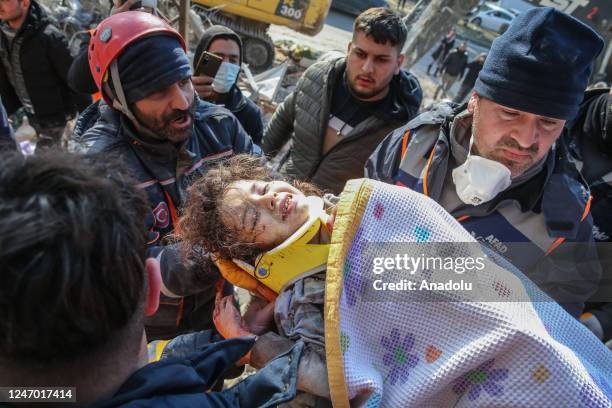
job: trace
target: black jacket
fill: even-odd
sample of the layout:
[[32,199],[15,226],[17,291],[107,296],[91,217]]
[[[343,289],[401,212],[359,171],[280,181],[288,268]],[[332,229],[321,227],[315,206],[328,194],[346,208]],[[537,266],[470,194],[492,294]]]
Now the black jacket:
[[111,398],[94,404],[91,408],[182,407],[236,407],[246,408],[273,407],[293,399],[296,394],[297,378],[296,374],[303,348],[303,343],[299,342],[289,351],[282,354],[256,373],[233,386],[220,392],[209,391],[226,370],[231,368],[254,345],[254,338],[236,338],[202,346],[198,351],[186,356],[169,357],[158,362],[148,364],[131,375]]
[[223,105],[235,115],[243,127],[251,137],[254,143],[260,145],[263,137],[263,122],[260,108],[250,99],[244,96],[238,87],[234,85],[228,94],[224,95],[223,101]]
[[479,62],[478,60],[474,60],[467,64],[467,71],[463,79],[462,84],[470,87],[474,86],[479,73],[482,69],[483,65],[483,62]]
[[594,240],[602,242],[612,242],[612,114],[611,110],[612,104],[608,89],[598,89],[586,93],[578,115],[566,125],[571,130],[564,135],[567,143],[569,144],[571,155],[583,175],[591,190],[593,198],[591,205],[591,213],[594,219]]
[[[66,117],[72,117],[78,111],[85,109],[90,104],[90,97],[72,91],[67,84],[67,74],[72,61],[65,36],[51,24],[46,14],[36,1],[32,1],[25,21],[10,45],[6,36],[0,31],[0,94],[8,113],[12,114],[23,105],[18,96],[19,91],[26,92],[32,103],[34,112],[29,112],[41,127],[61,125],[66,122]],[[24,87],[16,90],[11,83],[8,69],[12,70],[18,86]]]
[[467,52],[456,49],[448,54],[445,59],[442,67],[443,71],[450,75],[454,77],[458,77],[462,76],[466,68],[468,59]]
[[443,60],[452,48],[455,42],[455,36],[453,36],[449,39],[448,37],[444,36],[437,47],[432,54],[432,58],[435,60]]
[[3,105],[0,98],[0,152],[7,150],[16,150],[16,143],[13,134],[11,126],[8,121],[8,119]]
[[147,219],[147,227],[149,231],[148,256],[158,257],[161,262],[163,283],[172,293],[183,297],[171,298],[163,296],[158,312],[146,321],[148,340],[172,337],[190,331],[212,328],[211,314],[214,297],[214,283],[220,276],[208,256],[192,251],[189,262],[184,256],[179,244],[168,244],[165,239],[174,229],[174,222],[185,199],[185,191],[191,181],[203,174],[209,165],[237,153],[259,153],[260,149],[255,145],[234,116],[224,108],[199,100],[199,104],[194,115],[193,135],[178,148],[171,143],[146,139],[136,134],[128,120],[103,102],[91,105],[78,120],[73,136],[76,146],[88,153],[102,152],[120,156],[130,169],[138,184],[147,194],[152,210]]
[[602,327],[605,341],[612,339],[612,305],[610,301],[612,290],[612,252],[610,248],[612,241],[612,97],[609,93],[609,89],[599,89],[586,92],[581,108],[576,118],[567,124],[570,131],[564,135],[569,146],[573,157],[590,187],[592,195],[591,212],[594,224],[593,229],[593,236],[598,245],[599,257],[604,273],[599,292],[591,298],[594,303],[587,305],[587,311],[593,314],[598,320]]

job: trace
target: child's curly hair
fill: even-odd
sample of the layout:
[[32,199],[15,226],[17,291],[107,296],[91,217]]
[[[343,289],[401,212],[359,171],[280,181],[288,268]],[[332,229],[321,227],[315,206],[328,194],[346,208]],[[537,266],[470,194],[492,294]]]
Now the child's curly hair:
[[[262,181],[285,180],[261,163],[261,158],[242,154],[233,157],[209,169],[205,175],[193,183],[188,189],[187,198],[179,224],[177,237],[189,246],[197,246],[222,258],[228,259],[237,258],[251,263],[256,256],[268,248],[260,248],[253,243],[240,241],[235,230],[224,225],[221,220],[223,200],[226,193],[234,182],[242,180],[257,180]],[[306,195],[322,195],[321,190],[309,183],[294,181],[290,183]]]

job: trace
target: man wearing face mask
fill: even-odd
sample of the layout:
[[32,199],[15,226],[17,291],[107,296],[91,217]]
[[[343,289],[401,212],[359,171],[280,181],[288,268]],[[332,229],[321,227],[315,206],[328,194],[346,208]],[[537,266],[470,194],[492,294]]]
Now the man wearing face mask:
[[188,184],[203,173],[210,163],[238,153],[256,153],[260,152],[234,116],[227,109],[199,100],[190,81],[192,73],[182,37],[164,21],[153,15],[136,11],[126,11],[107,18],[97,27],[89,46],[89,63],[94,80],[104,99],[100,104],[100,117],[89,129],[89,120],[85,114],[77,125],[74,136],[75,145],[89,152],[106,152],[119,155],[126,163],[141,188],[147,193],[151,211],[146,221],[149,231],[148,256],[160,260],[163,285],[160,310],[146,321],[148,339],[167,339],[186,332],[211,328],[214,297],[214,284],[219,274],[207,255],[193,248],[183,248],[178,244],[168,244],[168,236],[173,232]]
[[592,29],[575,19],[551,8],[536,8],[518,15],[508,31],[494,41],[467,106],[443,103],[388,135],[368,160],[365,171],[368,177],[407,187],[428,195],[439,203],[479,240],[486,243],[511,261],[538,285],[575,316],[582,310],[583,304],[597,289],[601,274],[591,232],[593,223],[589,213],[590,199],[588,187],[573,165],[569,164],[566,146],[559,139],[566,123],[577,115],[591,71],[592,63],[603,47],[603,41]]
[[243,95],[237,85],[238,77],[242,60],[242,42],[237,33],[226,27],[217,25],[211,27],[205,31],[198,45],[194,55],[194,68],[205,50],[224,59],[214,78],[204,75],[195,75],[192,79],[194,87],[200,98],[210,102],[222,105],[233,113],[256,144],[260,144],[263,136],[263,123],[260,109],[253,101]]

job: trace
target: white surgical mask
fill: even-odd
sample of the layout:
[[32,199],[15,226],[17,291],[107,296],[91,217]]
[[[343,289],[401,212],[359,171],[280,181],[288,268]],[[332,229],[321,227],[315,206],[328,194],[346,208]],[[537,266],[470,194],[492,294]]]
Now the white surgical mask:
[[453,181],[458,195],[463,203],[475,206],[490,201],[501,192],[508,188],[511,184],[511,172],[506,166],[496,161],[473,155],[471,152],[473,141],[473,134],[469,145],[468,156],[464,163],[453,170],[452,175]]
[[237,78],[240,71],[240,67],[239,65],[227,62],[222,62],[215,76],[212,86],[214,91],[220,94],[224,94],[229,92],[232,87],[235,83]]

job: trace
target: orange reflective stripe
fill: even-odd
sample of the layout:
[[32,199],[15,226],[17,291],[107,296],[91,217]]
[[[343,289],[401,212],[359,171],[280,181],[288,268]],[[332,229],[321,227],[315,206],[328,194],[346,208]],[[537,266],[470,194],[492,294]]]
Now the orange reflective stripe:
[[470,218],[470,216],[468,215],[465,215],[461,216],[456,218],[456,219],[458,222],[462,222]]
[[177,211],[175,207],[172,199],[166,190],[164,193],[167,199],[169,206],[171,217],[172,219],[175,232],[178,233],[178,220]]
[[546,256],[547,256],[551,253],[567,239],[564,237],[560,237],[556,239],[546,252],[545,255]]
[[590,195],[586,204],[585,207],[583,214],[580,221],[582,222],[587,217],[590,210],[592,198],[593,198],[592,195]]
[[156,234],[155,238],[150,240],[146,243],[146,245],[150,245],[156,242],[160,237],[160,233],[157,231],[152,231],[152,230],[148,232],[152,232]]
[[428,161],[426,165],[423,181],[423,192],[425,196],[429,196],[427,182],[430,165],[432,161],[436,146],[434,144],[434,146],[431,153],[430,154]]
[[408,143],[410,138],[410,129],[407,129],[404,134],[403,137],[402,147],[401,152],[401,158],[402,160],[406,152]]
[[[548,256],[551,253],[567,239],[563,237],[562,237],[556,239],[546,252],[544,256]],[[592,200],[592,195],[590,195],[585,206],[585,208],[582,216],[580,220],[580,222],[584,221],[588,215],[589,214]]]

